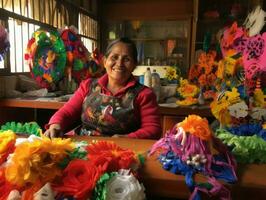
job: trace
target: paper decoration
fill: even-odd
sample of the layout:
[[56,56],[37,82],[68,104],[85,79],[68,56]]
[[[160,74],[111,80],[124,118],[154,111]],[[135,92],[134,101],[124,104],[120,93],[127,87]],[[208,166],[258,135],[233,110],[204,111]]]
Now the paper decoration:
[[242,100],[241,102],[234,104],[228,107],[229,112],[231,116],[238,118],[242,118],[247,116],[248,114],[248,108],[247,104],[243,101]]
[[6,54],[10,47],[9,39],[8,38],[8,34],[6,30],[3,26],[0,25],[0,61],[2,61],[4,57],[5,53]]
[[32,38],[28,41],[27,47],[25,55],[25,59],[28,63],[30,68],[32,77],[36,80],[39,85],[44,88],[55,89],[56,84],[63,78],[65,69],[66,61],[66,53],[65,48],[63,42],[60,37],[60,35],[56,32],[50,32],[42,30],[34,31]]
[[144,186],[140,184],[138,180],[131,174],[129,170],[120,170],[119,172],[108,181],[106,185],[107,199],[110,200],[123,200],[127,199],[138,200],[143,200],[145,199]]

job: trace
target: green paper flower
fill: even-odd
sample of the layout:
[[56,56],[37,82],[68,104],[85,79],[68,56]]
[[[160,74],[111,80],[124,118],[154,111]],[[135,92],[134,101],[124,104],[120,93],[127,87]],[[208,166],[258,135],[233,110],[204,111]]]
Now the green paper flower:
[[231,134],[231,133],[224,129],[217,129],[215,133],[219,139],[221,139],[226,145],[230,147],[231,150],[236,159],[239,163],[266,163],[266,141],[264,140],[260,137],[256,135],[250,136],[239,136]]

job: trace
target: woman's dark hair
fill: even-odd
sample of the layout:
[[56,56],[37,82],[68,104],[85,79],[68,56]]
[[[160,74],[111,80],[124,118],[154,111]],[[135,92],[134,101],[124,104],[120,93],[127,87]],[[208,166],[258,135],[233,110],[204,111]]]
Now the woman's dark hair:
[[130,39],[126,37],[122,37],[122,38],[117,39],[113,41],[110,43],[109,44],[106,49],[105,56],[107,58],[111,52],[113,46],[118,43],[120,42],[125,44],[130,48],[132,52],[132,56],[135,63],[138,63],[137,56],[137,49],[135,43]]

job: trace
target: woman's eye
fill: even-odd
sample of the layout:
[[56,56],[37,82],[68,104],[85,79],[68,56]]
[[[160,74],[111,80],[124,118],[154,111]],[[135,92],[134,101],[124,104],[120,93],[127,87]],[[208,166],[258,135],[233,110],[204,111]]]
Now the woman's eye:
[[114,61],[116,61],[118,58],[118,56],[114,55],[112,57],[111,55],[111,60]]
[[124,62],[129,62],[131,60],[130,57],[126,57],[122,60],[124,60]]

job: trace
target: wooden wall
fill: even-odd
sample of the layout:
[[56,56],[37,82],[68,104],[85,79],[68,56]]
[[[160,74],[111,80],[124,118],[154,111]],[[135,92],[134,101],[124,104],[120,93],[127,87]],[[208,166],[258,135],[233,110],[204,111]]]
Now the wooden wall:
[[187,19],[193,16],[193,0],[106,0],[102,2],[102,6],[101,13],[104,20],[122,20],[120,19],[127,20],[166,20],[183,19]]

